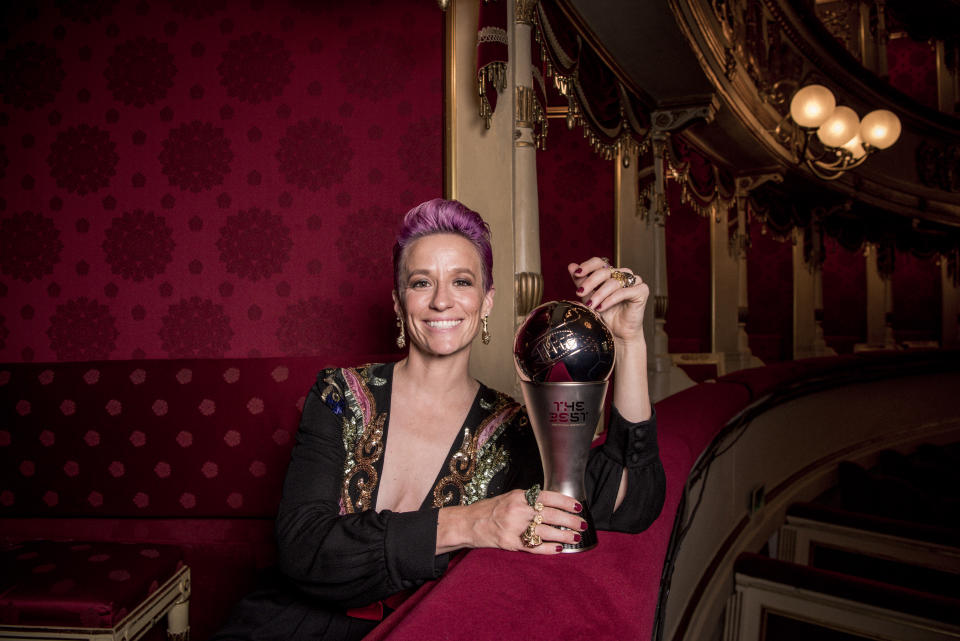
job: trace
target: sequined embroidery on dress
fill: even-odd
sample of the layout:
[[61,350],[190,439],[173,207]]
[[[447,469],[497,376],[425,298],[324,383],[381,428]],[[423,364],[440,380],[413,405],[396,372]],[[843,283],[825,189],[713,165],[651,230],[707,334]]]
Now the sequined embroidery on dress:
[[320,397],[341,419],[345,452],[344,471],[341,487],[341,514],[361,512],[373,507],[372,496],[379,481],[376,465],[383,453],[383,434],[387,413],[377,413],[376,403],[369,387],[386,385],[386,379],[371,374],[372,365],[359,368],[348,368],[329,370],[323,380],[327,384]]
[[[341,419],[345,459],[340,501],[340,514],[356,513],[373,508],[373,496],[379,481],[377,466],[384,452],[384,432],[387,425],[387,412],[378,413],[376,401],[370,387],[385,387],[387,379],[372,374],[377,365],[369,365],[359,368],[329,369],[325,373],[321,400]],[[507,395],[487,389],[479,398],[479,405],[486,413],[484,420],[474,429],[464,426],[462,443],[446,464],[447,473],[432,488],[433,506],[468,504],[486,498],[492,479],[510,463],[510,451],[498,442],[505,427],[519,416],[520,426],[526,425],[527,420],[519,404]]]
[[486,498],[490,483],[496,474],[505,468],[510,460],[509,451],[498,443],[500,435],[505,427],[520,410],[520,405],[504,394],[497,392],[495,400],[491,403],[484,398],[479,399],[481,407],[490,413],[471,435],[470,427],[465,428],[462,445],[448,462],[448,474],[441,478],[433,488],[433,508],[458,504],[465,505]]

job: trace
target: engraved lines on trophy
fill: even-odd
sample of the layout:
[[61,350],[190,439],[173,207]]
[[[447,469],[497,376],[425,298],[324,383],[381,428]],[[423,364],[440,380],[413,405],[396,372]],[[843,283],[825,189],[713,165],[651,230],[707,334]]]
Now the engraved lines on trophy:
[[577,337],[573,331],[560,329],[542,337],[534,347],[534,352],[542,365],[547,366],[554,364],[584,348],[597,347],[597,343],[585,337]]

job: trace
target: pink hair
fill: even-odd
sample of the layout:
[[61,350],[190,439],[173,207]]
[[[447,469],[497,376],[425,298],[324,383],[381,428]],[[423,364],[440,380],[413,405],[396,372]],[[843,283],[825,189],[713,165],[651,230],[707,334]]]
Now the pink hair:
[[457,201],[437,198],[420,204],[409,211],[405,215],[393,249],[393,262],[395,287],[398,292],[402,292],[401,271],[406,251],[413,242],[422,237],[438,233],[454,233],[462,236],[473,244],[481,259],[483,287],[488,292],[493,285],[492,267],[493,262],[489,227],[479,214]]

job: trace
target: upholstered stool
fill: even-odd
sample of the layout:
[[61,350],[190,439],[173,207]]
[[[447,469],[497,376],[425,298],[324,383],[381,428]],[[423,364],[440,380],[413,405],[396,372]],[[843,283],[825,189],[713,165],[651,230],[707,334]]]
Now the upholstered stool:
[[102,641],[133,641],[144,634],[163,617],[167,617],[169,638],[178,641],[189,639],[188,608],[190,589],[190,570],[182,561],[182,552],[177,546],[99,542],[68,542],[34,541],[20,544],[4,550],[0,556],[0,639],[83,639]]

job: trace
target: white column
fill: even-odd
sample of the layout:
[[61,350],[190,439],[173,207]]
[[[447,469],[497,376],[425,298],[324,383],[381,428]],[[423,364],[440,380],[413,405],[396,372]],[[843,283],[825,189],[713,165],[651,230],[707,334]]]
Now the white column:
[[824,311],[823,294],[823,271],[821,265],[817,265],[814,275],[814,316],[815,326],[814,351],[817,356],[834,356],[837,354],[835,350],[827,345],[824,337],[823,324]]
[[667,270],[665,228],[665,219],[668,212],[665,191],[665,170],[664,159],[667,131],[660,131],[653,134],[652,148],[654,161],[653,171],[654,175],[653,195],[646,217],[652,236],[652,256],[653,278],[649,282],[651,293],[654,329],[653,334],[652,349],[648,351],[650,393],[652,400],[656,402],[674,393],[695,385],[694,381],[682,370],[674,364],[669,354],[668,336],[665,330],[665,320],[668,304]]
[[820,265],[821,259],[818,255],[821,243],[819,227],[815,222],[809,232],[812,236],[810,242],[814,249],[809,261],[805,259],[803,250],[804,244],[803,231],[796,229],[793,250],[793,265],[794,279],[793,314],[794,358],[803,358],[833,355],[837,353],[827,346],[823,337],[822,320],[823,305],[822,294],[822,271]]
[[889,36],[885,22],[885,17],[886,13],[885,8],[886,0],[876,0],[876,8],[877,22],[876,31],[877,65],[874,71],[878,76],[883,77],[888,76],[887,47],[887,43]]
[[803,231],[795,228],[793,232],[793,353],[794,359],[811,357],[815,355],[813,343],[815,338],[814,303],[814,282],[813,266],[804,259],[803,250]]
[[748,291],[748,266],[747,262],[750,240],[747,225],[747,203],[750,192],[766,182],[782,183],[783,177],[779,172],[737,177],[736,184],[735,203],[738,229],[729,243],[729,251],[736,262],[737,288],[736,328],[736,346],[735,353],[727,355],[726,364],[728,372],[746,368],[763,366],[763,362],[752,354],[746,329],[749,314]]
[[749,237],[746,222],[746,213],[745,202],[738,196],[737,203],[738,229],[733,248],[737,256],[738,285],[737,328],[737,356],[736,369],[741,369],[763,365],[762,361],[753,355],[749,343],[749,337],[746,330],[749,314],[748,279],[748,265],[747,261],[749,242]]
[[739,369],[738,330],[738,315],[740,280],[738,256],[731,245],[729,231],[729,220],[730,210],[716,201],[710,221],[711,271],[711,282],[712,352],[718,353],[724,358],[727,369]]
[[884,316],[884,334],[883,347],[886,349],[896,349],[896,344],[894,333],[893,323],[894,315],[894,303],[892,285],[892,275],[883,279],[884,285],[885,315]]
[[[947,258],[942,258],[941,263],[942,309],[942,330],[941,347],[955,349],[960,348],[960,286],[954,283],[953,278],[949,272]],[[956,269],[960,269],[960,265],[957,265]]]
[[881,278],[877,263],[878,247],[873,244],[867,244],[865,251],[865,263],[867,298],[866,304],[867,340],[865,344],[859,344],[855,346],[855,350],[871,349],[882,349],[893,346],[886,341],[892,334],[892,328],[888,327],[888,312],[892,311],[892,292],[890,279]]
[[510,62],[515,89],[515,125],[513,147],[514,177],[513,186],[516,265],[515,285],[516,295],[516,325],[531,311],[542,299],[543,283],[541,267],[536,160],[536,143],[534,137],[534,129],[537,112],[531,57],[532,29],[537,0],[516,0],[514,7],[514,36]]
[[[446,127],[444,133],[445,157],[445,197],[459,200],[482,215],[491,227],[494,256],[494,284],[497,291],[494,308],[489,320],[491,343],[485,346],[477,340],[471,352],[471,370],[473,375],[492,387],[511,394],[516,390],[512,351],[515,317],[514,297],[515,245],[513,190],[514,84],[512,74],[508,72],[506,90],[498,96],[498,104],[488,130],[479,115],[476,79],[476,53],[479,0],[451,0],[446,11],[446,39],[445,60],[446,86],[445,105]],[[512,38],[512,28],[507,35]]]
[[714,100],[705,104],[689,107],[656,111],[651,114],[652,127],[650,134],[653,157],[653,186],[648,210],[645,217],[652,229],[653,241],[653,278],[648,280],[653,304],[654,328],[652,350],[648,350],[651,399],[655,402],[695,384],[670,358],[665,323],[668,302],[665,221],[668,210],[665,191],[665,158],[667,138],[672,130],[680,130],[695,119],[703,119],[710,123],[715,116],[718,105]]
[[[638,184],[639,178],[637,148],[626,150],[620,149],[614,162],[615,224],[615,237],[614,260],[619,265],[629,267],[647,283],[653,296],[656,271],[655,233],[645,210],[639,208]],[[648,359],[652,358],[655,329],[653,304],[648,304],[644,320],[644,332],[648,345]],[[651,174],[652,168],[644,169],[644,174]]]

